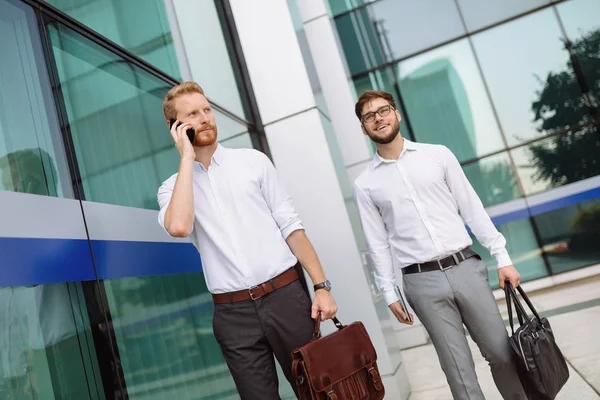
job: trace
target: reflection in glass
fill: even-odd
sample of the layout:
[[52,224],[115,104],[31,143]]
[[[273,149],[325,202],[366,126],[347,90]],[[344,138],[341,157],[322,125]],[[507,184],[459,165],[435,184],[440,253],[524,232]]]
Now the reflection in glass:
[[390,59],[390,55],[384,53],[384,49],[379,41],[377,27],[371,16],[370,7],[364,7],[335,19],[335,22],[338,34],[351,75],[357,74],[383,64]]
[[499,150],[503,147],[501,135],[469,44],[465,39],[401,62],[396,69],[400,88],[405,104],[410,122],[417,141],[443,144],[450,148],[460,161],[464,161]]
[[335,19],[338,32],[352,75],[414,53],[465,34],[458,10],[454,0],[425,0],[400,2],[396,0],[381,0],[370,5]]
[[250,135],[249,133],[245,133],[238,135],[225,140],[218,141],[224,146],[228,148],[253,148],[253,146]]
[[[531,225],[529,219],[522,219],[497,226],[498,231],[503,234],[507,243],[506,247],[514,265],[521,274],[521,281],[524,282],[539,278],[547,275],[547,270]],[[473,249],[480,254],[488,267],[490,285],[494,289],[499,287],[498,283],[497,264],[486,249],[479,243],[475,237],[471,234],[473,241]]]
[[[85,333],[79,334],[74,317],[78,316],[85,323],[84,327],[89,335],[89,322],[77,311],[72,309],[67,283],[0,288],[0,356],[0,394],[2,399],[96,399],[105,397],[98,397],[92,370],[84,366],[81,349],[85,349],[83,357],[89,359],[91,351],[85,347]],[[73,291],[78,284],[69,284]],[[90,389],[94,393],[90,398]],[[88,382],[92,385],[88,390]]]
[[367,4],[368,3],[377,0],[328,0],[329,6],[332,14],[335,15],[352,9],[363,4]]
[[166,11],[164,1],[160,0],[135,0],[121,1],[99,0],[94,1],[84,0],[48,0],[49,3],[114,42],[154,65],[172,76],[180,79],[181,77]]
[[512,0],[492,1],[470,0],[457,0],[462,14],[469,31],[474,31],[528,11],[541,6],[550,4],[550,0]]
[[597,241],[600,236],[600,199],[593,199],[571,206],[563,208],[539,215],[534,218],[539,228],[542,242],[553,273],[559,273],[574,269],[583,267],[600,262],[600,248]]
[[[549,80],[554,81],[557,91],[553,92],[552,104],[580,103],[581,99],[581,92],[577,86],[561,88],[562,72],[567,70],[568,54],[565,50],[558,21],[552,9],[546,9],[473,36],[473,43],[486,81],[503,130],[509,145],[513,146],[526,141],[541,137],[546,129],[540,126],[540,118],[552,116],[551,109],[536,110],[536,105],[540,100],[540,92],[544,90]],[[579,124],[579,118],[564,113],[561,117],[570,125]]]
[[515,199],[519,197],[519,191],[507,153],[502,153],[462,166],[465,174],[483,203],[484,207],[488,207]]
[[35,15],[29,7],[20,2],[0,0],[0,54],[8,55],[0,63],[0,164],[2,171],[0,182],[0,190],[16,191],[69,198],[73,197],[67,164],[48,77]]
[[[239,75],[233,66],[231,59],[234,45],[224,37],[222,26],[225,16],[219,15],[223,7],[217,7],[217,2],[213,0],[198,0],[194,1],[170,1],[166,4],[172,4],[173,12],[177,19],[178,30],[186,33],[179,38],[185,48],[185,62],[193,80],[197,81],[203,88],[209,100],[213,101],[220,106],[240,117],[245,118],[245,105],[240,94],[242,90],[239,80]],[[146,8],[145,0],[136,0],[142,2],[138,7]]]
[[[162,113],[162,101],[170,86],[81,37],[64,26],[51,24],[49,31],[60,78],[86,199],[98,202],[143,208],[157,209],[156,191],[161,182],[176,171],[179,159]],[[223,140],[247,131],[247,127],[228,118],[214,109],[219,130],[219,139]]]
[[600,152],[600,131],[597,126],[590,125],[575,132],[535,142],[527,146],[511,151],[523,186],[526,194],[532,194],[578,181],[600,175],[600,164],[598,156]]
[[[600,2],[593,0],[572,0],[560,4],[556,7],[572,45],[572,57],[571,64],[564,71],[571,75],[568,86],[573,86],[573,75],[577,76],[580,90],[584,93],[588,112],[596,121],[600,121],[600,114],[598,110],[600,106],[600,62],[598,56],[600,52],[600,23],[597,17],[600,13]],[[580,123],[589,120],[589,118],[581,118]],[[577,108],[584,108],[579,103]]]
[[212,321],[213,303],[202,273],[183,274],[128,278],[105,281],[105,285],[129,396],[131,400],[164,398],[185,399],[197,398],[208,399],[234,398],[237,392],[212,331]]

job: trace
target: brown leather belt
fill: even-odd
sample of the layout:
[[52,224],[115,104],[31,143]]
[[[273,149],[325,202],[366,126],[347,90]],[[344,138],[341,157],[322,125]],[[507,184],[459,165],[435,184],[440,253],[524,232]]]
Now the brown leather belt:
[[441,259],[418,264],[413,264],[402,269],[402,274],[408,274],[441,270],[443,271],[452,267],[469,258],[473,257],[482,258],[474,251],[469,247]]
[[219,304],[230,303],[249,300],[256,300],[274,291],[299,279],[298,274],[294,266],[281,274],[261,284],[251,287],[251,288],[238,291],[226,293],[212,294],[213,300],[215,304]]

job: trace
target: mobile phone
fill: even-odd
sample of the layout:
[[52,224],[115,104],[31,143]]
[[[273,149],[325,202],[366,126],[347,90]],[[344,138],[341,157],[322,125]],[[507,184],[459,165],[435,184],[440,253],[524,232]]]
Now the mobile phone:
[[408,306],[400,289],[397,285],[394,285],[394,287],[396,294],[399,299],[401,305],[407,317],[409,322],[413,322],[411,315],[408,309]]
[[[195,132],[194,128],[189,128],[186,130],[186,134],[191,143],[194,144],[195,140]],[[176,121],[176,119],[175,118],[171,118],[170,121],[170,128]]]

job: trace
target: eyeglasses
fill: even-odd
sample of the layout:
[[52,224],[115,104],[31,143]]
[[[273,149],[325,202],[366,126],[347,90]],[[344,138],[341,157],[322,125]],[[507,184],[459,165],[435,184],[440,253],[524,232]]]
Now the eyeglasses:
[[393,109],[394,111],[394,107],[388,104],[388,105],[383,106],[378,109],[374,112],[369,112],[365,114],[361,117],[362,122],[365,123],[370,123],[374,121],[375,119],[375,115],[376,113],[383,117],[387,116]]

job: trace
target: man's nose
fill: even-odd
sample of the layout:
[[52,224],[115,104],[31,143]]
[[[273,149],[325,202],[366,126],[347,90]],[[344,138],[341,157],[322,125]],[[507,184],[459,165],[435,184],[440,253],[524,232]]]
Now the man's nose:
[[207,114],[205,113],[200,113],[199,120],[200,123],[203,124],[207,124],[209,122],[209,118]]

